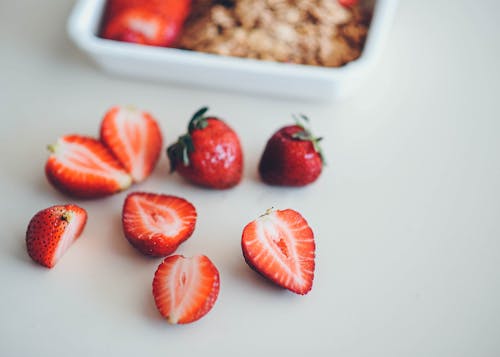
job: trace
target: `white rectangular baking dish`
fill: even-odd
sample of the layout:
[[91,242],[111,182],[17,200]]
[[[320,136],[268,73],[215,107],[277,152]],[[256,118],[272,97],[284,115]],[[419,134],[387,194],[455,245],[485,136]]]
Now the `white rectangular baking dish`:
[[115,74],[150,80],[182,83],[191,85],[254,93],[258,94],[307,99],[326,100],[351,94],[359,84],[366,72],[373,67],[382,49],[388,33],[396,7],[397,0],[376,0],[373,16],[365,46],[360,58],[340,68],[333,68],[281,63],[215,55],[177,49],[146,46],[101,39],[97,35],[105,0],[79,0],[72,11],[68,23],[68,31],[71,38],[79,48],[85,52],[106,71]]

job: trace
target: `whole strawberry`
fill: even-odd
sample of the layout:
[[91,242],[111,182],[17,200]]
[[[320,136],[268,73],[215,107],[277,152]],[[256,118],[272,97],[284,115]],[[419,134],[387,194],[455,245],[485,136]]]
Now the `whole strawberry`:
[[104,15],[104,19],[101,34],[103,38],[114,40],[154,46],[169,46],[173,45],[179,35],[184,22],[189,13],[191,4],[191,0],[109,0]]
[[193,183],[201,186],[218,189],[225,189],[235,186],[241,181],[243,170],[243,156],[240,142],[236,133],[223,121],[215,117],[205,117],[208,108],[204,107],[194,114],[188,125],[188,133],[180,137],[176,143],[167,148],[167,152],[170,162],[171,172],[176,171],[182,176]]
[[358,0],[338,0],[339,4],[347,8],[356,6],[358,4]]
[[316,138],[304,124],[308,122],[307,116],[302,115],[301,118],[304,123],[301,123],[297,118],[297,124],[284,127],[278,130],[268,141],[260,161],[258,169],[261,177],[263,181],[271,185],[294,186],[304,186],[313,182],[318,178],[322,171],[324,162],[319,143],[322,138]]
[[26,239],[27,251],[30,257],[36,262],[48,268],[52,268],[72,244],[81,235],[87,220],[87,212],[82,208],[76,205],[69,204],[67,205],[57,205],[41,210],[30,220],[26,234]]

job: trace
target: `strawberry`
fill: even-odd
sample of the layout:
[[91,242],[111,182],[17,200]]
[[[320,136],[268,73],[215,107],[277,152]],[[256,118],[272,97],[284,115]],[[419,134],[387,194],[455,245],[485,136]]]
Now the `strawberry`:
[[191,203],[184,199],[179,197],[167,195],[142,192],[135,192],[128,195],[124,203],[122,214],[122,222],[125,235],[131,245],[144,254],[152,256],[166,256],[174,252],[180,244],[190,237],[194,231],[197,217],[196,209]]
[[188,133],[180,137],[177,142],[168,147],[167,153],[170,161],[171,172],[176,171],[185,178],[195,184],[211,188],[222,189],[230,188],[236,185],[241,181],[243,170],[243,155],[238,135],[223,121],[215,117],[208,117],[204,116],[208,108],[204,107],[194,114],[188,125]]
[[152,0],[139,2],[135,1],[111,1],[106,10],[104,17],[104,23],[101,35],[103,38],[154,46],[171,46],[178,37],[184,22],[190,10],[190,0],[162,0],[164,1]]
[[72,196],[84,198],[94,198],[106,196],[128,188],[132,181],[130,175],[122,168],[120,164],[103,144],[96,139],[84,136],[74,135],[67,135],[58,139],[57,143],[48,147],[51,154],[46,163],[45,169],[46,175],[50,183],[57,189]]
[[[322,153],[319,144],[322,139],[313,136],[310,131],[301,123],[297,120],[297,124],[284,127],[275,132],[267,143],[259,164],[258,170],[263,181],[272,185],[295,186],[303,186],[314,182],[321,174],[324,162]],[[300,117],[306,122],[309,120],[303,115]]]
[[162,135],[158,124],[154,118],[148,113],[134,109],[130,107],[123,107],[115,106],[106,113],[101,124],[100,133],[101,141],[106,145],[119,161],[135,182],[141,182],[150,175],[158,160],[162,149]]
[[345,7],[352,7],[357,5],[358,4],[358,0],[338,0],[339,4]]
[[127,9],[140,7],[174,18],[186,18],[189,13],[191,5],[191,0],[108,0],[104,12],[104,20],[111,18],[126,10]]
[[113,17],[117,15],[127,9],[133,7],[140,7],[141,5],[146,7],[150,4],[154,2],[149,0],[107,0],[105,9],[104,14],[104,18],[105,20]]
[[199,255],[191,258],[187,258],[181,255],[174,255],[166,258],[158,267],[155,274],[152,286],[154,299],[157,307],[162,316],[166,318],[170,324],[185,324],[198,320],[210,311],[214,304],[218,296],[219,290],[219,272],[209,258],[203,255]]
[[30,257],[36,262],[46,267],[51,268],[54,266],[72,244],[81,235],[87,220],[87,212],[82,208],[76,205],[70,204],[66,205],[56,205],[39,211],[30,221],[27,229],[26,236],[27,251]]
[[246,225],[243,231],[241,244],[244,258],[248,265],[263,276],[274,283],[295,293],[303,295],[311,290],[314,276],[315,262],[315,244],[313,232],[301,214],[291,209],[273,211],[269,210],[262,216]]

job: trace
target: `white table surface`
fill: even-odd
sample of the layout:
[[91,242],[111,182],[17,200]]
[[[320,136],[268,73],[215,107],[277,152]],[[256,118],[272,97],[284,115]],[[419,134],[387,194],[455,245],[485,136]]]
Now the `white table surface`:
[[[0,153],[0,230],[0,356],[9,356],[235,356],[298,356],[500,356],[500,72],[498,68],[500,53],[499,1],[401,1],[386,49],[377,66],[354,96],[342,102],[316,103],[266,98],[173,85],[133,81],[107,75],[99,70],[66,38],[65,25],[72,1],[1,1],[0,6]],[[164,154],[152,178],[133,188],[185,196],[197,206],[199,218],[194,236],[177,250],[186,255],[205,253],[217,264],[221,274],[221,294],[213,310],[201,320],[188,326],[169,326],[156,311],[151,294],[152,276],[160,260],[141,257],[122,237],[120,214],[125,192],[103,200],[74,201],[56,192],[46,181],[43,170],[47,145],[68,132],[96,135],[102,114],[113,104],[132,104],[151,111],[159,120],[168,144],[181,135],[191,114],[202,105],[208,105],[239,132],[246,156],[244,181],[233,190],[218,192],[194,187],[167,173],[168,163]],[[304,298],[270,286],[247,267],[241,255],[240,238],[243,226],[269,207],[294,208],[305,214],[317,236],[317,267],[313,290]],[[318,183],[302,189],[273,188],[260,183],[255,168],[268,136],[298,112],[311,116],[315,132],[325,137],[323,144],[328,165]],[[34,213],[49,205],[72,201],[80,204],[90,213],[84,234],[52,271],[33,265],[26,253],[24,237],[27,224]]]

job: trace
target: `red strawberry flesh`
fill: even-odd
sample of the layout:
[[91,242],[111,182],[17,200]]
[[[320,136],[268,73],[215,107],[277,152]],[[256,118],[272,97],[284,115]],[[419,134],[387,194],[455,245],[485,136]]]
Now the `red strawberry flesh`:
[[27,249],[28,253],[33,260],[38,263],[49,268],[54,266],[83,231],[87,218],[87,214],[85,210],[77,205],[56,205],[40,211],[31,219],[27,229],[26,238]]
[[198,320],[210,311],[214,304],[218,296],[220,281],[218,270],[208,257],[201,255],[189,258],[179,255],[175,255],[166,258],[159,266],[155,274],[153,282],[153,294],[157,308],[161,314],[172,324],[183,324],[192,322]]
[[314,235],[306,220],[297,212],[290,209],[270,211],[250,223],[244,228],[242,236],[242,248],[244,257],[249,266],[271,281],[278,285],[298,294],[306,294],[311,290],[314,276],[315,262],[315,248]]
[[101,124],[100,134],[101,140],[111,151],[124,167],[130,174],[135,182],[141,182],[150,175],[154,168],[159,158],[162,148],[162,135],[157,121],[148,113],[129,107],[121,107],[117,106],[110,109],[106,114]]
[[191,236],[195,228],[197,215],[195,207],[185,199],[175,196],[142,192],[135,192],[128,195],[123,206],[122,220],[124,232],[127,239],[135,248],[144,254],[152,256],[165,256],[173,253],[179,245]]
[[60,138],[56,144],[48,146],[51,153],[46,164],[45,169],[46,175],[49,181],[56,188],[63,192],[72,196],[86,198],[94,198],[106,196],[128,188],[131,183],[131,178],[123,169],[120,164],[102,143],[95,139],[88,137],[76,135],[68,135]]

